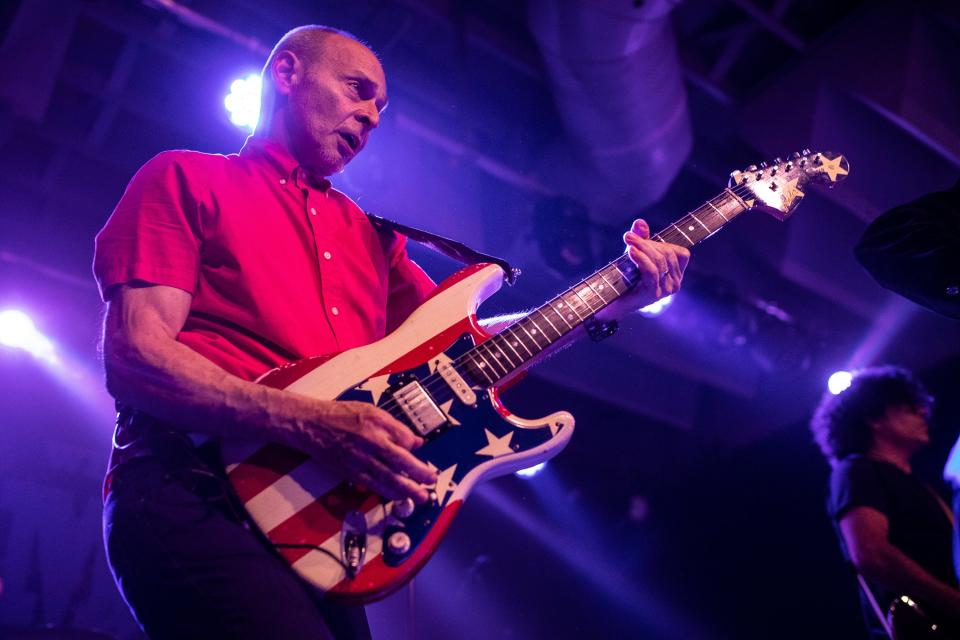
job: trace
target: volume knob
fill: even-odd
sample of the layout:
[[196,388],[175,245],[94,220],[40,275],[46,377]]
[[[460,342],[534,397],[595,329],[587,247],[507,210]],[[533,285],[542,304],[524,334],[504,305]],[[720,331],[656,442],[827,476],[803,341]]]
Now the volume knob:
[[415,509],[415,502],[410,498],[408,497],[402,500],[394,502],[392,513],[399,518],[406,518],[410,516]]
[[409,535],[402,531],[396,531],[389,536],[387,542],[387,546],[390,551],[395,554],[405,554],[411,548],[411,540]]

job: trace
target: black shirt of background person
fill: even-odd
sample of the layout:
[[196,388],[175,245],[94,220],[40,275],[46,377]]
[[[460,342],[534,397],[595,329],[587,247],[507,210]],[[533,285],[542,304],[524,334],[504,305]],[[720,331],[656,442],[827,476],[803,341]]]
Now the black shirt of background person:
[[960,180],[949,190],[928,194],[914,201],[897,207],[881,215],[868,226],[854,252],[855,256],[879,284],[925,307],[951,317],[960,318]]
[[[944,507],[935,496],[932,489],[913,474],[909,474],[892,464],[860,456],[851,456],[839,462],[834,468],[831,475],[828,509],[833,521],[837,524],[847,512],[856,507],[870,507],[884,514],[889,522],[888,540],[937,579],[954,587],[959,586],[953,570],[952,537],[952,526]],[[869,584],[881,607],[885,612],[894,598],[907,594],[892,593],[875,584]],[[865,611],[872,611],[861,593],[861,602]],[[871,620],[876,617],[871,612],[865,618]]]

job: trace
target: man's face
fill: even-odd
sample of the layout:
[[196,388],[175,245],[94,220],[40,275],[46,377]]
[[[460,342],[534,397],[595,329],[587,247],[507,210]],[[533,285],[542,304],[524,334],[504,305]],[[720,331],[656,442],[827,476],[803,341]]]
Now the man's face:
[[916,450],[929,443],[930,439],[928,422],[929,412],[925,407],[901,406],[888,408],[886,413],[877,424],[878,434],[882,433],[885,437],[905,447]]
[[379,124],[379,115],[387,103],[385,75],[379,62],[372,52],[360,43],[344,36],[330,35],[325,43],[323,59],[312,63],[304,62],[299,81],[292,87],[289,97],[289,113],[288,124],[293,155],[315,175],[327,176],[341,171],[365,145],[371,132]]

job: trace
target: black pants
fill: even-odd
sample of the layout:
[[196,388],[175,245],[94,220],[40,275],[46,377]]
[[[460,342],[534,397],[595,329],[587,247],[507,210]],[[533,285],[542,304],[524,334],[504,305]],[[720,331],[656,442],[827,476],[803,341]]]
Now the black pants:
[[104,536],[108,559],[118,587],[142,628],[154,640],[200,638],[304,640],[368,640],[370,634],[363,608],[335,606],[317,597],[246,522],[221,472],[180,435],[169,435],[159,438],[155,454],[133,458],[115,470],[104,512]]

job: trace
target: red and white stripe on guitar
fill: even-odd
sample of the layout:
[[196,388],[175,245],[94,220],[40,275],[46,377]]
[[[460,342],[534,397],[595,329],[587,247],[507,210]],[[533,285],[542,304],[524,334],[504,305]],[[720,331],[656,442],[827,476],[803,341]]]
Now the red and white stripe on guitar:
[[[564,411],[537,421],[527,421],[511,416],[492,393],[490,400],[499,414],[520,426],[540,427],[547,421],[568,426],[543,446],[510,455],[500,456],[478,466],[454,484],[442,469],[436,490],[438,502],[443,508],[414,552],[398,566],[387,566],[382,560],[385,527],[393,520],[392,505],[373,493],[359,491],[298,451],[278,444],[226,440],[222,445],[229,479],[254,522],[297,573],[320,591],[347,600],[370,601],[386,595],[405,583],[431,557],[460,505],[476,481],[486,476],[506,474],[557,454],[572,435],[573,419]],[[459,336],[470,334],[478,344],[490,337],[476,323],[476,308],[500,287],[504,273],[497,265],[483,264],[468,266],[441,284],[428,300],[386,339],[327,358],[310,358],[267,373],[258,382],[320,399],[335,399],[354,387],[369,391],[375,405],[386,388],[388,375],[407,371],[440,356]],[[344,562],[344,534],[352,528],[351,519],[364,518],[364,558],[360,570],[351,578]]]

